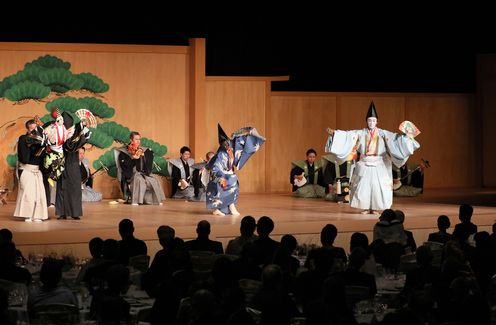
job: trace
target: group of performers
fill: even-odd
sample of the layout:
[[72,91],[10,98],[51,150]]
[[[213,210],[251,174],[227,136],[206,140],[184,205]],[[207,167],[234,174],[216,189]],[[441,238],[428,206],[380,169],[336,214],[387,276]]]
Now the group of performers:
[[[317,160],[317,152],[310,148],[306,154],[306,160],[293,162],[290,178],[295,193],[302,197],[317,197],[340,202],[349,202],[353,208],[362,209],[364,214],[375,214],[392,206],[393,186],[405,173],[411,178],[406,161],[420,145],[413,138],[420,133],[413,123],[406,121],[400,125],[401,135],[378,128],[378,114],[372,101],[366,117],[367,128],[348,131],[328,129],[329,134],[325,147],[327,154],[322,160]],[[58,219],[80,219],[82,215],[82,201],[101,201],[101,194],[92,189],[92,174],[85,156],[84,145],[92,134],[86,126],[91,119],[84,118],[87,111],[76,124],[70,114],[54,112],[55,122],[41,126],[34,119],[26,122],[27,133],[18,139],[18,164],[19,190],[14,216],[24,218],[26,222],[48,220],[47,205],[50,200],[49,190],[56,187],[55,206]],[[206,202],[206,207],[216,215],[240,215],[236,207],[239,194],[239,184],[235,169],[240,170],[265,141],[255,128],[247,127],[235,131],[230,138],[218,124],[218,149],[216,153],[208,152],[205,159],[197,164],[191,157],[191,150],[186,145],[180,149],[180,158],[168,160],[169,173],[172,183],[172,198]],[[130,144],[114,150],[117,169],[117,177],[126,203],[134,205],[147,204],[162,204],[165,195],[159,180],[152,174],[154,153],[151,149],[141,146],[141,135],[137,132],[130,132]],[[393,165],[398,167],[396,181],[392,177]]]
[[47,202],[50,202],[51,193],[56,192],[55,208],[60,220],[69,217],[76,219],[80,219],[82,215],[82,190],[79,151],[92,134],[87,127],[88,119],[82,119],[76,124],[72,115],[66,112],[61,113],[56,110],[52,113],[55,121],[44,125],[37,119],[28,120],[25,124],[27,132],[18,139],[18,157],[17,176],[19,180],[18,194],[14,216],[23,219],[27,222],[39,222],[48,219]]
[[[372,101],[365,119],[367,127],[363,129],[347,131],[336,130],[328,128],[329,135],[324,149],[329,154],[324,161],[324,164],[316,160],[316,152],[312,148],[307,153],[307,159],[302,166],[297,165],[292,169],[290,181],[294,186],[293,190],[301,197],[327,197],[338,201],[340,196],[344,196],[344,201],[350,203],[351,207],[361,209],[363,214],[379,214],[379,210],[390,209],[392,202],[394,185],[402,179],[406,169],[407,176],[410,177],[408,166],[404,167],[407,160],[421,145],[413,138],[420,133],[413,123],[406,121],[400,125],[401,134],[395,133],[378,128],[378,114]],[[393,181],[393,165],[395,166],[396,176]],[[405,186],[404,195],[408,195]]]
[[[70,218],[78,220],[83,216],[82,201],[100,201],[103,196],[92,188],[92,179],[94,175],[89,168],[89,163],[85,156],[84,145],[92,134],[86,126],[89,119],[81,118],[80,123],[75,123],[71,115],[65,112],[59,115],[58,111],[53,114],[56,121],[43,125],[33,119],[26,122],[27,133],[18,138],[18,160],[17,175],[20,181],[14,217],[22,218],[27,222],[40,222],[48,219],[47,204],[52,202],[51,196],[56,193],[54,200],[58,220]],[[168,164],[172,182],[172,197],[194,201],[204,201],[213,214],[220,215],[230,214],[239,215],[236,206],[239,190],[239,184],[234,169],[240,170],[252,154],[257,151],[265,141],[255,128],[249,127],[243,128],[233,133],[229,138],[218,124],[219,138],[219,148],[217,153],[207,152],[205,161],[195,164],[189,148],[185,146],[180,151],[180,158],[170,160]],[[159,180],[152,174],[154,154],[152,150],[141,145],[141,134],[132,131],[128,145],[114,149],[117,171],[117,176],[124,198],[124,202],[132,205],[149,204],[162,205],[165,195]]]

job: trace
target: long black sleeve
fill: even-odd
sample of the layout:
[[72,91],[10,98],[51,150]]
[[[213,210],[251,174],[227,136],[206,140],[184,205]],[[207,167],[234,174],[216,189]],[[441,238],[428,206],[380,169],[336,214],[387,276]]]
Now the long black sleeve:
[[181,178],[181,174],[180,170],[176,166],[172,165],[171,180],[172,178],[171,188],[172,186],[171,195],[172,193],[171,197],[174,196],[178,189],[178,184]]
[[27,144],[26,138],[27,136],[25,135],[21,135],[23,136],[19,137],[18,144],[17,152],[18,156],[18,161],[24,164],[28,164],[30,159],[30,149]]
[[134,161],[130,156],[126,154],[121,152],[118,157],[119,162],[122,172],[122,177],[127,180],[131,179],[133,175]]
[[81,126],[82,125],[78,124],[75,127],[75,131],[71,138],[67,139],[64,143],[63,148],[66,151],[72,152],[76,152],[78,150],[82,147],[83,147],[86,142],[86,136],[81,134]]

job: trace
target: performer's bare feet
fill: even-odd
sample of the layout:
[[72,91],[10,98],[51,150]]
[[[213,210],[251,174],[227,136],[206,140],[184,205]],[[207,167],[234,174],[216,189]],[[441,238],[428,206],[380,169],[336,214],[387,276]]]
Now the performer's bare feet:
[[232,215],[235,216],[239,216],[240,214],[236,208],[234,204],[235,203],[231,203],[229,206],[229,209]]
[[376,215],[380,215],[380,212],[376,210],[370,210],[370,213]]
[[212,214],[214,215],[225,216],[225,214],[218,209],[217,209],[215,210],[214,210]]
[[364,214],[369,214],[369,210],[364,210],[360,213],[362,214],[366,215]]
[[32,219],[28,218],[27,217],[24,221],[29,223],[33,221]]

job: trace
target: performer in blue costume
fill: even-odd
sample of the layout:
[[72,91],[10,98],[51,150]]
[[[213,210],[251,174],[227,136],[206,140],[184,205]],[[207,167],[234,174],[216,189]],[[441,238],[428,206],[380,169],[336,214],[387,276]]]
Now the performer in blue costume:
[[208,163],[205,168],[210,171],[209,179],[206,196],[207,196],[206,204],[208,209],[213,209],[213,214],[223,216],[226,214],[240,215],[236,208],[239,192],[239,187],[238,178],[234,171],[234,167],[239,170],[243,167],[252,154],[259,150],[260,146],[267,140],[259,134],[255,128],[249,127],[244,127],[233,133],[232,138],[227,136],[218,123],[218,135],[219,147],[216,154]]

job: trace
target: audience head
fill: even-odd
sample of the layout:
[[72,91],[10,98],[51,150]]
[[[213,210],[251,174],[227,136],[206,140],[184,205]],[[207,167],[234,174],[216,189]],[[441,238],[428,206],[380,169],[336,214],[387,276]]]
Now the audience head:
[[112,239],[108,239],[104,241],[102,253],[104,259],[107,260],[115,260],[118,258],[119,254],[119,242],[116,240]]
[[12,233],[9,229],[5,228],[1,229],[0,230],[0,243],[5,242],[12,242],[13,238],[13,234]]
[[403,223],[405,218],[405,215],[403,211],[399,210],[394,210],[395,216],[395,218],[398,222]]
[[62,269],[61,264],[57,261],[53,259],[46,259],[43,263],[40,272],[40,280],[43,284],[44,287],[49,288],[56,288],[62,277]]
[[390,222],[396,219],[396,214],[394,210],[390,209],[385,209],[382,213],[380,217],[379,218],[380,221]]
[[272,219],[270,217],[266,216],[262,216],[257,222],[257,233],[262,237],[268,237],[271,232],[273,231],[274,227],[274,223]]
[[332,224],[327,224],[322,228],[321,233],[320,239],[323,246],[328,246],[333,244],[337,236],[338,232],[337,228]]
[[174,240],[175,236],[175,230],[171,227],[166,225],[162,225],[157,228],[157,235],[159,239],[160,244],[164,247],[168,244],[169,244]]
[[440,231],[445,231],[451,226],[449,217],[445,215],[440,215],[437,220],[437,226]]
[[211,227],[210,223],[206,220],[201,220],[197,225],[196,231],[198,235],[198,237],[207,237],[209,236],[211,231]]
[[355,248],[360,247],[366,250],[367,251],[369,251],[369,245],[368,238],[364,233],[356,232],[352,234],[350,241],[350,251],[353,251]]
[[353,249],[349,257],[349,268],[357,270],[360,270],[363,265],[364,265],[368,255],[366,251],[362,248],[360,247],[356,247],[358,248]]
[[264,287],[269,288],[277,288],[281,285],[282,279],[282,273],[281,269],[278,265],[272,264],[270,264],[265,267],[264,268],[262,272],[262,282]]
[[485,231],[482,231],[477,233],[474,235],[474,239],[477,248],[483,248],[490,249],[492,245],[491,244],[491,238],[489,233]]
[[426,266],[431,264],[433,257],[432,252],[429,246],[425,245],[420,245],[415,252],[417,264],[419,266]]
[[95,237],[91,239],[89,243],[89,247],[90,253],[93,258],[98,258],[102,257],[103,251],[104,240],[99,237]]
[[119,232],[122,238],[127,237],[128,237],[133,235],[134,231],[134,225],[131,219],[122,219],[119,224]]
[[471,205],[467,204],[461,204],[459,208],[459,218],[461,222],[470,222],[473,212],[473,208]]
[[287,234],[281,237],[281,246],[287,248],[290,253],[293,253],[297,246],[297,242],[296,238],[293,235]]
[[246,216],[242,218],[240,226],[240,232],[242,236],[250,237],[254,234],[256,227],[256,219],[251,216]]

